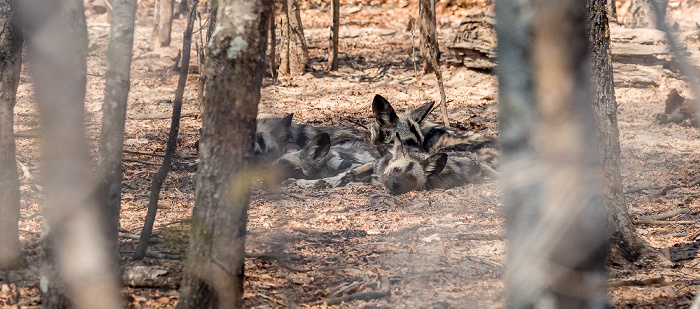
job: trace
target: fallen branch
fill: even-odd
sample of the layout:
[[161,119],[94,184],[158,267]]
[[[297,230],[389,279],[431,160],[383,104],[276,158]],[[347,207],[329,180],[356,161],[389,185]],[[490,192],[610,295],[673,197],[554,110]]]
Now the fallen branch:
[[689,237],[688,238],[689,241],[695,241],[700,235],[700,230],[694,233]]
[[122,280],[125,286],[134,287],[162,288],[175,289],[179,288],[181,277],[179,276],[167,276],[169,272],[167,270],[152,268],[144,266],[135,266],[131,267],[127,267],[123,269]]
[[[167,119],[171,119],[172,115],[170,114],[153,114],[151,115],[146,115],[129,117],[128,120],[152,120]],[[180,115],[178,119],[189,117],[197,118],[200,114],[197,112],[185,112]]]
[[33,131],[20,131],[14,133],[14,137],[29,138],[39,138],[39,134]]
[[686,214],[690,212],[690,210],[685,208],[680,208],[682,209],[679,209],[663,213],[654,215],[644,216],[639,217],[638,220],[642,221],[655,220],[663,220],[671,218],[677,215],[684,214]]
[[630,194],[637,193],[643,191],[659,191],[659,193],[662,193],[669,190],[678,188],[682,187],[679,185],[669,185],[665,186],[651,186],[635,188],[632,188],[624,191],[625,194]]
[[490,234],[482,234],[464,233],[460,233],[456,235],[456,238],[460,240],[479,240],[486,241],[497,240],[501,240],[505,239],[504,235]]
[[245,257],[248,258],[263,258],[279,260],[283,260],[298,261],[302,260],[302,256],[298,255],[289,254],[267,253],[245,253]]
[[325,302],[326,304],[330,305],[334,305],[339,304],[344,302],[348,302],[356,300],[363,300],[365,301],[383,298],[391,295],[390,288],[389,278],[381,275],[380,280],[381,291],[374,291],[366,292],[355,294],[348,295],[340,297],[329,298],[325,300],[313,303],[311,305],[319,305]]
[[653,278],[638,280],[625,280],[617,282],[614,282],[608,283],[608,287],[612,287],[635,286],[648,286],[657,284],[661,284],[665,282],[665,280],[662,276],[657,278]]
[[[120,237],[129,239],[133,239],[137,240],[141,237],[139,236],[141,235],[133,233],[119,232],[118,235]],[[149,239],[149,243],[160,243],[161,241],[161,239],[153,237]]]
[[152,156],[159,157],[163,157],[166,155],[158,153],[153,153],[137,151],[128,150],[124,149],[123,152],[125,153],[139,155]]
[[689,220],[687,221],[679,221],[681,220],[675,221],[671,221],[651,220],[638,220],[633,223],[638,224],[659,225],[663,225],[684,224],[695,224],[698,222],[696,221]]
[[147,165],[160,166],[160,164],[147,161],[133,159],[123,158],[122,160],[125,162],[130,162],[139,163]]
[[177,260],[181,260],[182,256],[179,254],[160,253],[149,251],[148,250],[145,252],[145,256],[151,258],[162,259]]

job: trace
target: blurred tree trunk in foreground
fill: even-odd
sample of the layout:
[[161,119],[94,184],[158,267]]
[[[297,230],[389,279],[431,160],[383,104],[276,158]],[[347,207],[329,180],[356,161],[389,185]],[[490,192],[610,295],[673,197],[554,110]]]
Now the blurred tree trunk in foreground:
[[601,154],[600,158],[604,171],[604,187],[605,205],[608,216],[608,229],[611,234],[612,254],[613,259],[621,257],[636,264],[650,266],[655,265],[668,267],[673,265],[638,235],[630,219],[625,198],[622,187],[622,179],[620,169],[620,152],[619,133],[617,121],[617,106],[613,82],[613,71],[610,53],[610,32],[605,5],[598,0],[588,0],[589,24],[589,40],[591,55],[594,99],[593,104],[596,115],[599,142]]
[[279,69],[279,73],[285,75],[296,75],[305,73],[308,67],[309,63],[308,49],[301,21],[299,4],[297,0],[280,0],[281,34],[281,50],[280,54],[281,60]]
[[43,140],[42,148],[45,197],[43,208],[42,245],[42,273],[40,281],[43,308],[121,308],[121,300],[116,273],[112,270],[101,223],[100,212],[94,199],[95,186],[90,174],[91,166],[84,129],[84,104],[86,81],[87,31],[82,0],[58,0],[54,1],[24,0],[17,2],[20,21],[25,30],[31,74],[40,115]]
[[16,100],[16,93],[19,82],[22,58],[22,41],[21,31],[15,28],[15,6],[11,0],[0,0],[0,7],[0,271],[22,269],[28,265],[23,257],[19,237],[18,223],[20,212],[20,189],[15,152],[15,143],[13,129],[13,113]]
[[242,308],[245,237],[251,175],[246,169],[247,160],[251,157],[255,134],[257,109],[264,70],[268,28],[272,4],[271,0],[219,0],[218,25],[207,51],[208,55],[205,70],[207,76],[202,131],[200,142],[200,161],[197,173],[197,187],[188,255],[177,308]]
[[606,308],[606,282],[604,262],[606,253],[605,212],[599,189],[598,155],[592,105],[587,37],[586,2],[574,0],[556,1],[515,1],[496,1],[497,29],[499,48],[499,103],[502,146],[503,150],[503,197],[509,246],[507,283],[509,291],[509,303],[512,308],[544,307],[563,308]]
[[114,269],[118,269],[119,263],[119,249],[118,238],[121,198],[122,176],[122,164],[127,101],[130,88],[130,72],[134,34],[135,16],[137,5],[136,0],[113,0],[112,4],[111,23],[107,55],[107,70],[105,76],[105,94],[103,106],[103,115],[99,143],[97,162],[98,177],[101,177],[97,191],[97,199],[102,209],[107,239],[112,257]]
[[173,16],[174,0],[156,0],[155,7],[154,27],[152,32],[151,49],[157,49],[157,48],[169,46],[171,41],[172,24]]
[[419,19],[420,41],[420,48],[421,56],[423,59],[423,65],[424,73],[428,73],[433,72],[433,63],[429,59],[432,48],[432,55],[435,55],[437,61],[439,58],[439,46],[437,38],[436,25],[435,0],[419,0]]

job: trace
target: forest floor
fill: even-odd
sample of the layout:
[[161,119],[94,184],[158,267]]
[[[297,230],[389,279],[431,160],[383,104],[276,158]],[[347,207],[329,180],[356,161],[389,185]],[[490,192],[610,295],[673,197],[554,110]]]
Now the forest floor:
[[[257,185],[252,191],[246,252],[283,254],[289,258],[246,258],[245,305],[252,308],[291,307],[326,307],[325,299],[383,289],[379,285],[380,277],[389,279],[391,295],[378,299],[332,305],[338,308],[505,308],[504,274],[506,259],[503,214],[497,182],[489,181],[453,189],[416,192],[391,197],[383,188],[360,183],[332,189],[303,189],[290,184],[273,193]],[[690,97],[688,87],[662,56],[652,64],[626,57],[615,57],[624,186],[629,189],[655,186],[680,185],[665,191],[644,190],[626,195],[633,218],[684,208],[690,210],[665,225],[636,225],[638,233],[679,266],[668,269],[613,265],[609,267],[609,298],[612,305],[619,308],[688,307],[700,286],[700,241],[693,237],[700,229],[700,194],[687,184],[700,177],[700,132],[697,128],[656,124],[653,115],[663,111],[666,94],[673,88]],[[433,75],[416,74],[417,34],[406,29],[410,18],[418,17],[416,0],[387,3],[373,1],[363,4],[343,0],[341,5],[339,72],[326,71],[329,3],[302,1],[302,18],[310,48],[311,68],[307,74],[290,78],[264,79],[259,117],[280,117],[292,112],[296,123],[351,126],[361,129],[371,122],[370,100],[376,93],[385,96],[400,111],[440,97]],[[172,47],[150,50],[149,43],[153,18],[153,0],[139,1],[131,87],[127,117],[121,226],[124,232],[139,234],[145,217],[151,181],[164,151],[177,76],[172,64],[181,46],[185,19],[174,20]],[[0,305],[41,306],[38,289],[42,190],[40,186],[38,133],[40,129],[29,76],[24,69],[18,92],[15,127],[22,196],[20,235],[30,269],[0,276]],[[198,158],[194,145],[199,135],[199,67],[195,49],[185,98],[175,167],[164,184],[154,233],[164,241],[151,246],[153,251],[184,255],[195,191],[195,170],[180,167]],[[450,118],[463,128],[497,134],[497,75],[456,66],[443,66]],[[109,25],[107,16],[88,13],[90,44],[86,106],[86,131],[96,152],[101,116]],[[438,1],[437,16],[441,49],[445,54],[464,15],[494,10],[482,0],[466,7],[445,5],[451,1]],[[172,308],[177,303],[178,290],[124,288],[125,306],[143,308]],[[122,265],[157,267],[178,275],[184,266],[182,260],[149,258],[133,262],[134,239],[121,238]],[[671,1],[668,15],[679,20],[680,31],[698,30],[694,22],[700,15],[694,1]],[[622,29],[613,28],[613,47],[631,36]],[[689,38],[692,60],[700,60],[697,36]],[[630,64],[644,76],[628,73]],[[643,45],[664,44],[653,38]],[[195,41],[202,42],[197,32]]]

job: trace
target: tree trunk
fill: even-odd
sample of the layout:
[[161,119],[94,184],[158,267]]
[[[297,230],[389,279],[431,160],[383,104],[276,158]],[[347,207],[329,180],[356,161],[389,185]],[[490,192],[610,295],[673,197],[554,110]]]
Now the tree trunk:
[[187,79],[190,61],[191,43],[192,34],[197,13],[196,10],[198,0],[192,0],[192,6],[189,13],[186,28],[183,35],[182,60],[177,87],[173,104],[173,109],[171,119],[171,124],[168,136],[164,158],[160,168],[152,180],[147,213],[138,244],[133,256],[136,261],[144,258],[146,253],[155,219],[158,208],[159,195],[164,181],[170,169],[172,160],[177,146],[177,138],[179,131],[182,105],[185,87]]
[[600,1],[588,0],[589,22],[589,38],[593,72],[593,90],[594,96],[593,105],[597,120],[601,164],[604,169],[604,185],[605,205],[607,212],[608,229],[611,233],[611,244],[615,246],[625,259],[636,264],[651,266],[651,265],[672,266],[671,262],[664,258],[660,253],[638,236],[629,216],[622,188],[622,179],[620,169],[620,153],[619,134],[617,120],[617,106],[613,83],[613,72],[610,54],[610,33],[605,7]]
[[151,49],[157,49],[157,48],[169,46],[171,41],[171,35],[173,15],[174,0],[156,0],[154,26],[152,34]]
[[339,33],[339,28],[340,24],[339,19],[339,12],[340,4],[339,0],[331,0],[331,9],[332,17],[331,30],[329,42],[329,51],[328,62],[330,71],[338,71],[338,55]]
[[279,74],[286,75],[290,75],[290,40],[289,15],[288,4],[287,0],[280,0],[280,9],[279,7],[280,15],[281,45],[280,48],[280,65],[278,70]]
[[429,60],[431,48],[432,50],[432,54],[439,57],[439,47],[437,39],[436,27],[435,4],[435,0],[419,0],[419,12],[420,48],[421,56],[423,59],[423,65],[424,73],[428,73],[433,72],[433,64]]
[[288,0],[289,34],[290,34],[289,39],[289,70],[291,74],[301,74],[305,73],[308,67],[309,63],[308,49],[304,33],[300,15],[300,8],[297,0]]
[[496,1],[497,31],[499,46],[499,104],[503,160],[502,171],[503,199],[509,247],[507,283],[509,291],[509,305],[514,308],[541,307],[574,308],[605,308],[607,295],[604,262],[606,250],[604,211],[597,182],[599,172],[590,83],[590,75],[586,39],[586,3],[575,0],[536,2],[520,0],[516,1]]
[[277,46],[276,37],[276,21],[274,3],[273,1],[273,6],[271,12],[269,37],[270,35],[270,54],[269,65],[272,79],[276,79],[277,77],[276,50]]
[[[257,109],[264,70],[265,53],[272,2],[268,0],[247,1],[243,0],[220,0],[217,29],[207,51],[208,57],[206,69],[207,79],[200,150],[200,162],[197,175],[197,189],[193,214],[190,243],[178,308],[201,308],[205,307],[238,308],[242,306],[245,236],[249,198],[250,173],[245,170],[247,158],[251,157],[255,134]],[[228,15],[230,11],[248,13]]]
[[38,3],[34,1],[17,1],[21,22],[25,30],[31,74],[40,115],[43,138],[43,170],[45,193],[42,234],[43,270],[40,285],[43,308],[65,308],[67,295],[75,308],[121,308],[121,300],[116,273],[112,269],[100,217],[100,212],[94,199],[95,186],[90,174],[91,166],[84,129],[84,104],[86,80],[87,31],[82,0],[64,0]]
[[659,6],[662,10],[660,15],[665,17],[667,2],[666,0],[632,0],[631,5],[627,14],[624,19],[623,24],[625,27],[632,28],[658,28],[653,9],[654,1],[658,1],[661,2]]
[[103,209],[103,216],[105,220],[106,236],[115,269],[119,267],[119,247],[118,238],[121,195],[123,145],[128,94],[130,87],[130,72],[134,34],[135,16],[137,5],[136,0],[114,0],[112,3],[113,9],[110,21],[111,25],[108,47],[108,64],[105,76],[105,97],[103,105],[103,115],[99,143],[97,166],[98,174],[101,178],[97,191],[97,199]]
[[21,31],[15,28],[14,19],[16,13],[13,2],[9,0],[1,0],[0,5],[0,249],[0,271],[13,270],[25,268],[27,264],[22,255],[21,245],[19,239],[18,223],[20,212],[20,188],[15,153],[15,143],[13,129],[13,112],[16,101],[16,93],[20,76],[22,57],[22,41]]

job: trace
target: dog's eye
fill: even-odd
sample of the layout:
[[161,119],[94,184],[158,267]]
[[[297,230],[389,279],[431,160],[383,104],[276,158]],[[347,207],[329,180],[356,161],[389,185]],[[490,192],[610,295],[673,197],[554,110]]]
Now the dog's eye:
[[414,147],[418,146],[418,144],[416,140],[412,139],[409,139],[404,142],[405,145],[410,147]]

